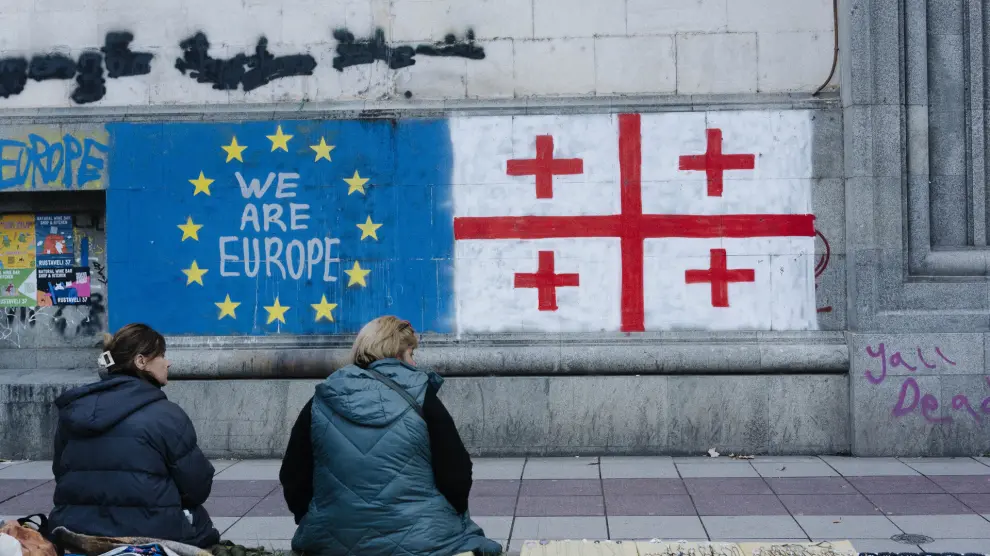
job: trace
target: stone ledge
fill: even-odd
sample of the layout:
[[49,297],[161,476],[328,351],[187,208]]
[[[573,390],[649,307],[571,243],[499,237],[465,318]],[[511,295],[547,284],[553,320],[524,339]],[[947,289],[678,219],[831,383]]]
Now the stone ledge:
[[[417,358],[419,363],[446,376],[540,375],[592,374],[597,375],[713,373],[735,374],[773,371],[796,372],[846,373],[849,357],[844,332],[674,332],[631,334],[503,334],[459,336],[423,335]],[[321,337],[169,337],[168,342],[173,375],[177,378],[323,378],[331,371],[346,364],[353,336],[325,336]]]
[[114,121],[215,121],[241,120],[390,118],[443,117],[458,115],[525,115],[684,111],[731,109],[791,109],[838,108],[838,93],[832,92],[815,97],[802,93],[719,94],[675,95],[548,97],[474,100],[464,99],[425,101],[404,99],[332,102],[310,102],[207,105],[112,106],[32,109],[4,109],[3,124],[39,124],[46,123],[69,124]]

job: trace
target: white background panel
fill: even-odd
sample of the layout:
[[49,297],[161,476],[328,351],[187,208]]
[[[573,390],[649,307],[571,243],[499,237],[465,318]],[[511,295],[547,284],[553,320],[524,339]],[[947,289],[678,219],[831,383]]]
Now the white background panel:
[[[647,330],[690,329],[730,330],[812,329],[816,326],[814,294],[813,256],[809,254],[782,256],[771,254],[778,250],[764,250],[764,254],[754,254],[754,249],[745,245],[753,239],[660,239],[645,241],[644,285],[645,321]],[[687,284],[685,272],[689,270],[705,270],[710,268],[710,249],[726,249],[728,269],[754,269],[754,282],[730,283],[728,287],[729,307],[713,307],[710,284]],[[781,242],[779,250],[788,250],[788,240],[775,240]]]
[[[620,329],[620,251],[618,239],[552,239],[523,241],[513,240],[463,240],[457,242],[455,250],[455,290],[458,330],[462,332],[535,331],[606,331]],[[531,288],[514,288],[515,273],[535,273],[538,268],[538,251],[553,251],[555,255],[555,273],[579,273],[579,287],[557,287],[557,311],[538,311],[538,290]]]
[[[489,216],[613,214],[620,211],[617,120],[613,115],[574,117],[472,117],[451,119],[450,126],[454,154],[453,191],[456,216]],[[561,175],[553,177],[553,197],[548,199],[536,198],[536,176],[508,176],[507,161],[513,159],[533,159],[536,155],[536,139],[537,135],[552,135],[554,139],[554,158],[579,158],[583,160],[583,173],[578,175]]]

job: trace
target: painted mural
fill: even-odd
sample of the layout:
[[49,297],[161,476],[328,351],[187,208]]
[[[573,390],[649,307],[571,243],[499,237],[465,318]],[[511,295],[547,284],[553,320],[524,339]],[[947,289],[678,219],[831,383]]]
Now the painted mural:
[[4,126],[0,141],[0,191],[102,189],[106,187],[107,160],[109,153],[109,138],[104,126]]
[[445,120],[256,122],[239,124],[111,124],[107,216],[108,269],[116,283],[110,294],[110,328],[142,320],[169,334],[240,335],[348,333],[383,312],[401,315],[423,331],[455,333],[515,331],[627,331],[686,329],[794,330],[816,328],[814,219],[811,204],[811,114],[803,111],[530,117],[468,117]]

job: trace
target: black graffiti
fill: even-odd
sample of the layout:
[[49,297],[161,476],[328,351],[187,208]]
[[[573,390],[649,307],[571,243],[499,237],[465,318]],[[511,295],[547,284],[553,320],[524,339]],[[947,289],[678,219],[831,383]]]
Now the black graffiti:
[[340,71],[347,67],[372,63],[376,61],[383,61],[394,70],[414,65],[415,48],[407,46],[392,47],[386,43],[383,29],[377,29],[371,39],[356,40],[355,35],[346,29],[339,29],[334,31],[333,36],[338,42],[336,49],[336,55],[333,60],[333,67]]
[[418,45],[415,53],[428,56],[451,57],[460,57],[475,60],[481,60],[485,58],[485,53],[484,48],[475,44],[475,35],[473,30],[467,30],[465,41],[458,41],[454,34],[448,34],[442,43],[438,43],[434,45]]
[[106,81],[103,77],[103,70],[102,65],[103,57],[100,52],[83,52],[79,58],[77,65],[77,73],[76,78],[77,86],[71,95],[72,100],[79,104],[84,104],[98,101],[106,95]]
[[92,261],[91,265],[98,279],[102,284],[107,285],[107,278],[105,272],[105,267],[100,262],[96,261]]
[[102,334],[106,325],[105,321],[106,309],[104,302],[104,296],[99,293],[92,293],[90,299],[90,310],[88,316],[82,319],[76,328],[76,335],[94,336]]
[[115,78],[136,76],[149,74],[151,70],[152,53],[131,51],[129,45],[134,39],[133,33],[125,32],[112,32],[106,34],[104,47],[100,48],[104,55],[108,77]]
[[27,77],[36,81],[42,81],[52,79],[66,80],[75,76],[76,72],[76,62],[72,59],[62,54],[50,54],[46,55],[37,55],[32,58],[28,70]]
[[106,95],[106,80],[104,76],[104,57],[109,78],[116,78],[150,74],[152,54],[144,52],[132,52],[129,46],[134,38],[130,32],[110,32],[105,35],[104,45],[99,51],[91,50],[83,51],[76,62],[66,55],[57,53],[36,55],[31,58],[30,63],[24,58],[0,58],[0,97],[6,98],[23,92],[29,78],[38,82],[56,79],[61,80],[76,79],[77,86],[71,94],[72,100],[80,105],[100,101]]
[[0,61],[0,97],[7,98],[10,96],[20,94],[24,89],[27,82],[27,74],[28,62],[23,58],[2,58]]
[[454,34],[448,34],[443,42],[431,45],[422,44],[414,48],[407,45],[393,47],[386,42],[383,29],[378,28],[372,38],[358,40],[349,30],[341,29],[334,31],[333,36],[337,40],[336,55],[333,60],[333,67],[340,71],[347,67],[372,63],[378,60],[387,63],[390,68],[395,70],[414,65],[416,55],[447,57],[461,57],[476,60],[485,59],[484,48],[475,44],[474,30],[467,30],[465,41],[459,41]]
[[298,54],[276,57],[268,51],[268,40],[264,37],[259,38],[254,55],[248,56],[242,53],[226,60],[213,58],[208,54],[209,42],[205,34],[201,32],[179,43],[184,55],[176,61],[175,67],[183,74],[187,72],[200,83],[211,83],[216,90],[236,90],[240,85],[246,93],[278,79],[294,76],[312,75],[317,64],[315,59],[309,54]]

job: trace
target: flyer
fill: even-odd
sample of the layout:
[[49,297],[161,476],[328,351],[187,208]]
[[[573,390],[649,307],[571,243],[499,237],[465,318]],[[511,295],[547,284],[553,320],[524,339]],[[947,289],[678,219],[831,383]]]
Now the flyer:
[[0,269],[35,269],[35,216],[31,214],[8,214],[0,216]]
[[0,273],[0,307],[34,307],[36,303],[36,285],[34,269],[17,269],[1,268]]
[[71,267],[74,261],[73,254],[74,239],[73,234],[73,217],[69,215],[36,215],[36,235],[35,239],[37,262],[37,268],[46,268],[59,267],[66,268]]
[[58,267],[54,268],[38,268],[37,273],[37,304],[41,306],[64,305],[83,305],[89,303],[91,293],[90,280],[90,272],[88,267]]

